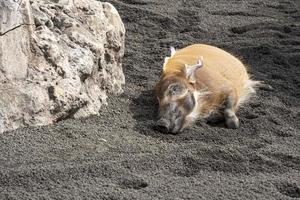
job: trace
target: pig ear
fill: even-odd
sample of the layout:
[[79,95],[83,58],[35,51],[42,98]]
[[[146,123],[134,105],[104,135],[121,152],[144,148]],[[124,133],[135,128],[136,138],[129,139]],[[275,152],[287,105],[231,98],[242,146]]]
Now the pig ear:
[[166,63],[167,63],[170,57],[165,57],[163,67],[163,72],[165,69]]
[[196,70],[202,67],[203,65],[203,59],[202,57],[198,60],[197,64],[193,65],[189,65],[185,64],[185,73],[187,78],[190,82],[194,83],[196,82],[196,78],[195,76]]
[[172,46],[170,48],[170,55],[171,53],[170,57],[165,57],[164,63],[163,66],[163,71],[165,67],[165,66],[168,61],[176,52],[175,48]]
[[175,55],[176,51],[176,49],[172,46],[170,47],[171,57],[174,55]]

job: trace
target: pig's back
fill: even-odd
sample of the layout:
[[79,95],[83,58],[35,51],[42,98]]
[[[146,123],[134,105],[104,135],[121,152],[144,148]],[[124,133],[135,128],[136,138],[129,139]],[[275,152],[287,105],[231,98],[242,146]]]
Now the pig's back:
[[197,82],[206,85],[208,88],[213,90],[219,87],[228,86],[230,85],[235,88],[238,95],[240,94],[243,89],[243,85],[249,78],[245,67],[241,61],[229,53],[219,48],[213,46],[202,44],[195,44],[182,49],[178,50],[174,56],[169,59],[168,66],[176,69],[182,68],[186,64],[192,65],[196,64],[200,57],[203,57],[204,66],[199,69],[196,74]]

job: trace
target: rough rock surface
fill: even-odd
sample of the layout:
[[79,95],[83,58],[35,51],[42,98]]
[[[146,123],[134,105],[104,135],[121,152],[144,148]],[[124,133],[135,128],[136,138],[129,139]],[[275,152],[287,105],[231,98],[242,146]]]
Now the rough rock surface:
[[69,117],[78,118],[98,114],[101,105],[105,104],[108,93],[116,95],[122,93],[122,86],[125,80],[121,65],[124,52],[124,45],[125,29],[117,10],[110,4],[92,0],[88,1],[80,0],[42,0],[28,1],[0,0],[0,110],[0,132],[15,129],[19,127],[31,125],[45,125]]

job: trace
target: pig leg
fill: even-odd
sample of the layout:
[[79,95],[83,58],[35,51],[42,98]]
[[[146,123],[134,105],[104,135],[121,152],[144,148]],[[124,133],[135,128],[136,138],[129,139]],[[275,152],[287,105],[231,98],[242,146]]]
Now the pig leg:
[[237,103],[235,99],[236,99],[234,95],[233,96],[232,94],[228,96],[225,102],[224,114],[225,122],[228,128],[237,129],[239,126],[239,120],[236,115],[235,112]]

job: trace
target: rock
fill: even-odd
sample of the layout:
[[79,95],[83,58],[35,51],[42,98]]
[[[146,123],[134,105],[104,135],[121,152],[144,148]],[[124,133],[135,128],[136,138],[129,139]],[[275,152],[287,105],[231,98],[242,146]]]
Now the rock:
[[92,0],[87,1],[83,0],[37,0],[33,1],[25,0],[20,1],[8,0],[0,0],[0,94],[0,132],[15,129],[19,127],[45,125],[70,117],[79,118],[98,114],[102,105],[106,103],[107,95],[117,95],[123,93],[122,86],[125,82],[122,66],[122,60],[124,53],[125,28],[117,11],[111,4]]

